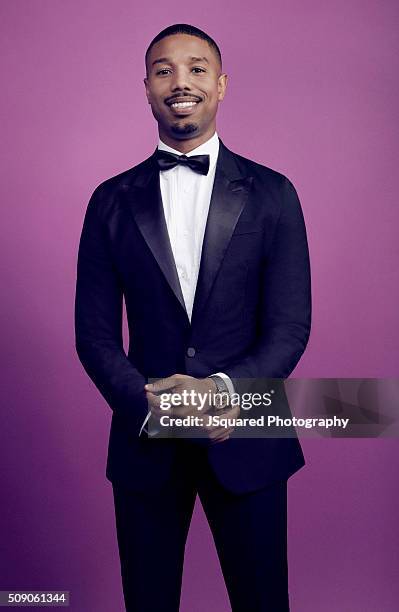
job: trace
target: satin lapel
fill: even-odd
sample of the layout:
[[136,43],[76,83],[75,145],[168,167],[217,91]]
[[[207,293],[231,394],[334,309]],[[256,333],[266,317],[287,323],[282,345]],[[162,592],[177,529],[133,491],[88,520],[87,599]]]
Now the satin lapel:
[[239,168],[235,160],[234,154],[223,145],[221,141],[209,211],[203,243],[201,261],[194,302],[192,320],[193,325],[209,297],[213,284],[226,252],[236,225],[245,205],[253,177],[245,175]]
[[138,227],[172,290],[187,315],[183,296],[178,276],[168,234],[163,208],[158,170],[154,167],[149,157],[147,173],[138,177],[132,186],[129,195],[131,211]]

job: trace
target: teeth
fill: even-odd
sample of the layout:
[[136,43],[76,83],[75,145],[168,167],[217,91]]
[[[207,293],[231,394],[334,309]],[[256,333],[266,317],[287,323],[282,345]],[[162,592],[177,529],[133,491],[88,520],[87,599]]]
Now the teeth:
[[173,108],[180,108],[191,107],[198,103],[196,102],[179,102],[171,104],[172,109]]

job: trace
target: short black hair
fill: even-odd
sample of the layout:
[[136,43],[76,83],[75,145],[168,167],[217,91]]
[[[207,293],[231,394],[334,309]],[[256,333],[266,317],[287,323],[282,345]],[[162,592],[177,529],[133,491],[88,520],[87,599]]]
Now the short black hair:
[[187,24],[180,24],[182,23],[169,26],[157,34],[148,47],[145,56],[145,64],[147,70],[147,63],[149,52],[154,45],[165,37],[176,34],[186,34],[200,38],[206,41],[216,54],[220,63],[221,68],[222,66],[222,59],[220,49],[216,42],[206,33],[202,30],[194,26]]

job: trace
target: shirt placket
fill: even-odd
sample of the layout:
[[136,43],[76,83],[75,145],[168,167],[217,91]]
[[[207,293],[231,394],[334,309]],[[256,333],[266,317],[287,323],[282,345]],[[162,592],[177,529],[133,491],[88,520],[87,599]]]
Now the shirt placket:
[[193,258],[192,245],[190,239],[190,229],[188,225],[188,217],[186,181],[187,177],[183,174],[185,169],[179,167],[177,174],[175,187],[176,187],[175,195],[176,209],[176,225],[175,229],[176,249],[177,268],[187,309],[191,315],[192,297],[192,266]]

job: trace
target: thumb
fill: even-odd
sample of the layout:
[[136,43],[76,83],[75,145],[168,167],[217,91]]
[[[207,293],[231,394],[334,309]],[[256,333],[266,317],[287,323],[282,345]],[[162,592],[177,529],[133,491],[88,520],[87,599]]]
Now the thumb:
[[153,383],[149,383],[145,385],[145,390],[153,392],[151,393],[156,393],[164,391],[173,388],[176,384],[176,383],[175,379],[171,376],[172,377],[163,378]]

